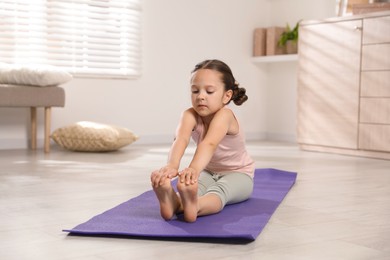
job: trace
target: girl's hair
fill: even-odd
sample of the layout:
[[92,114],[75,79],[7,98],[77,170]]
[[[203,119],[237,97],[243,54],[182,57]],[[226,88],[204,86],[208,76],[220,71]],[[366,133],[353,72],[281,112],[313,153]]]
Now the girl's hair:
[[246,94],[246,89],[241,87],[239,87],[239,84],[235,79],[229,66],[223,62],[219,60],[206,60],[197,64],[192,72],[193,73],[201,69],[208,69],[217,71],[221,73],[222,75],[222,80],[224,84],[225,88],[225,91],[232,90],[233,94],[231,99],[228,103],[232,101],[237,105],[241,105],[246,101],[248,100],[248,96]]

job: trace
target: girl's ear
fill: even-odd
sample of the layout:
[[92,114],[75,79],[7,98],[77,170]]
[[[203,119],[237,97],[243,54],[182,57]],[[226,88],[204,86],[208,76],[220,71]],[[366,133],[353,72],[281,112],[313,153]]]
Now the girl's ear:
[[231,90],[229,90],[225,92],[223,97],[223,101],[224,105],[228,104],[230,101],[232,97],[233,93],[233,91]]

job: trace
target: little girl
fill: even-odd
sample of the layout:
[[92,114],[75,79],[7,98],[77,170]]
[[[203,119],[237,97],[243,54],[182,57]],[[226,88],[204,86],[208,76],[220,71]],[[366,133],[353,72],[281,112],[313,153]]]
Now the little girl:
[[[254,163],[246,150],[243,132],[232,110],[226,107],[231,100],[237,105],[244,103],[248,98],[245,93],[245,89],[239,87],[233,76],[230,68],[220,60],[206,60],[196,65],[191,76],[191,93],[192,107],[183,112],[176,131],[176,135],[170,150],[167,165],[158,170],[153,171],[151,175],[151,182],[160,204],[161,215],[165,220],[169,220],[177,213],[184,213],[184,221],[193,222],[200,216],[218,213],[225,205],[240,202],[249,198],[253,190]],[[179,171],[180,162],[191,137],[196,142],[197,146],[194,156],[188,167]],[[179,175],[177,185],[178,193],[175,192],[171,184],[171,179]]]

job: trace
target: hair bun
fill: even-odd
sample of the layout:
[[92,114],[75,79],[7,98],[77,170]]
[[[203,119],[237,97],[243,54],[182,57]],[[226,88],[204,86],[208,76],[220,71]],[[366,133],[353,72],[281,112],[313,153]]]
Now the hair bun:
[[233,102],[237,105],[241,105],[246,101],[248,100],[248,96],[246,94],[246,90],[245,88],[241,88],[236,85],[237,87],[233,92],[233,96],[232,98]]

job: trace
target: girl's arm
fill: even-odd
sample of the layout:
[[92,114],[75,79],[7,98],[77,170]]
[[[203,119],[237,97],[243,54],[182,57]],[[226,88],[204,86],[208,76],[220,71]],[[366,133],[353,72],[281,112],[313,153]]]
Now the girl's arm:
[[188,185],[196,182],[200,173],[207,165],[211,159],[218,145],[224,137],[228,133],[231,126],[235,119],[232,111],[225,109],[221,109],[216,113],[214,117],[210,123],[209,128],[205,137],[198,145],[194,156],[188,168],[184,169],[180,174],[180,181],[184,182]]
[[193,109],[188,109],[183,112],[178,126],[176,130],[175,139],[172,145],[169,153],[167,165],[158,170],[154,171],[151,176],[152,185],[156,187],[163,184],[167,178],[172,178],[177,176],[179,167],[180,167],[180,162],[185,150],[188,145],[190,141],[191,133],[194,128],[196,124],[196,118]]
[[168,157],[168,161],[167,165],[168,165],[178,170],[180,166],[180,162],[186,148],[190,142],[191,134],[196,124],[196,118],[194,114],[195,112],[191,109],[187,109],[189,110],[184,111],[182,115],[178,126],[176,130],[175,139],[171,147],[170,152]]

